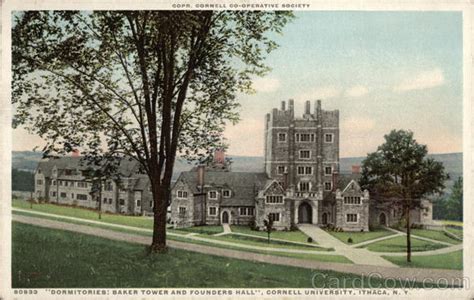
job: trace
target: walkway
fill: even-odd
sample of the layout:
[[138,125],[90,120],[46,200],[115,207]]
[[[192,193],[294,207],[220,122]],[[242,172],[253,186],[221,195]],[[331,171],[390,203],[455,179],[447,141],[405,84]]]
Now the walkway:
[[[462,282],[463,271],[454,270],[428,269],[414,268],[397,268],[365,265],[365,266],[336,263],[331,263],[269,255],[226,249],[175,241],[168,241],[169,247],[195,252],[238,259],[305,268],[316,270],[328,270],[367,276],[373,276],[373,274],[387,278],[393,278],[403,280],[420,281],[429,278],[436,282],[439,278],[444,278],[451,282]],[[109,239],[146,245],[150,245],[150,237],[143,236],[99,228],[89,226],[57,221],[14,214],[12,217],[13,221],[24,223],[47,228],[57,229],[87,234]]]
[[223,230],[223,232],[215,234],[213,235],[215,236],[219,236],[228,234],[232,233],[231,229],[229,225],[230,224],[222,224]]
[[325,247],[331,247],[335,249],[336,253],[341,253],[352,261],[356,264],[389,267],[398,268],[398,266],[382,258],[378,253],[372,252],[366,249],[353,248],[352,246],[344,243],[319,227],[315,225],[309,224],[298,224],[299,229],[314,240],[318,242],[320,246]]

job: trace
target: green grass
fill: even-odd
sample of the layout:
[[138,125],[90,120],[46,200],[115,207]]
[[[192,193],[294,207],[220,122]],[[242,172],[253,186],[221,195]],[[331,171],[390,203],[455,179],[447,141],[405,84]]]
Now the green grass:
[[[271,231],[271,238],[279,239],[303,243],[307,243],[308,236],[299,230],[292,231]],[[251,235],[255,235],[265,237],[267,237],[267,232],[263,231],[259,231],[253,230],[248,226],[244,226],[232,225],[231,228],[232,232],[242,233]],[[314,240],[313,243],[317,243]]]
[[446,226],[446,230],[451,233],[462,239],[463,237],[463,229],[461,229],[449,226]]
[[[170,249],[166,254],[146,255],[145,246],[110,240],[59,230],[47,229],[14,222],[12,242],[12,288],[166,288],[180,287],[195,288],[285,288],[313,288],[313,277],[317,274],[314,287],[336,288],[336,279],[347,284],[346,288],[368,287],[369,282],[373,286],[383,285],[383,279],[371,278],[331,271],[321,271],[234,259],[174,249]],[[415,284],[410,282],[408,286],[421,287],[421,283]],[[405,283],[397,283],[397,287]]]
[[221,226],[213,226],[208,225],[204,226],[196,226],[192,227],[175,229],[177,231],[185,232],[190,233],[194,233],[210,235],[221,233],[223,232],[223,227]]
[[449,243],[454,244],[458,244],[462,242],[460,241],[452,238],[447,235],[442,231],[433,230],[421,229],[411,229],[411,234],[416,235],[423,237],[429,238],[431,239]]
[[[378,252],[406,252],[406,236],[398,236],[393,238],[381,241],[375,242],[371,244],[364,246],[366,248],[371,251]],[[412,237],[411,240],[411,248],[413,252],[434,250],[446,247],[445,245],[439,244],[417,239]]]
[[382,257],[402,267],[423,268],[437,268],[444,269],[463,270],[463,254],[462,250],[444,254],[433,255],[427,256],[412,256],[412,262],[410,263],[406,262],[406,257],[398,256],[384,256]]
[[[78,207],[64,206],[48,203],[43,203],[41,204],[33,204],[33,211],[48,213],[66,216],[103,222],[108,223],[124,225],[143,228],[152,229],[153,227],[153,219],[148,217],[138,216],[128,216],[117,214],[102,213],[102,217],[99,221],[97,211]],[[15,207],[31,211],[29,203],[23,200],[18,200],[12,199],[12,206]]]
[[245,236],[233,234],[227,234],[229,235],[217,236],[213,236],[209,238],[218,240],[249,245],[262,247],[275,248],[279,248],[296,249],[305,250],[328,251],[333,251],[333,249],[326,248],[315,246],[309,245],[303,245],[284,241],[270,240],[270,244],[266,239],[255,237]]
[[452,225],[461,227],[463,226],[463,222],[461,221],[444,220],[439,220],[445,225]]
[[367,241],[382,237],[383,237],[395,234],[394,232],[382,228],[379,228],[375,229],[371,230],[373,231],[365,232],[342,232],[326,231],[338,239],[347,244],[351,244],[348,241],[349,237],[352,238],[353,242],[352,244],[356,244]]
[[[196,240],[185,237],[185,232],[177,232],[173,231],[173,233],[177,233],[181,235],[179,236],[168,235],[166,239],[175,241],[208,246],[219,248],[255,253],[270,255],[313,260],[315,261],[345,263],[352,264],[350,260],[344,256],[340,255],[324,254],[289,253],[274,251],[270,251],[254,249],[246,249],[236,246],[218,244],[206,241]],[[152,232],[138,231],[122,228],[113,227],[109,225],[93,224],[81,221],[68,220],[58,217],[54,217],[38,215],[26,212],[21,212],[15,211],[13,214],[30,216],[52,220],[65,222],[74,224],[90,226],[91,227],[105,229],[129,234],[133,234],[152,237]],[[171,229],[167,229],[168,233]]]

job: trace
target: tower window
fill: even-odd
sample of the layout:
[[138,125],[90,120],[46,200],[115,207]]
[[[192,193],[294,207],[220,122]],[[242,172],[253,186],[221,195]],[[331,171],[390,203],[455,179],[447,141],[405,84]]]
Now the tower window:
[[326,191],[330,191],[332,188],[332,183],[330,182],[325,182],[324,185],[324,187]]
[[300,182],[299,185],[299,191],[304,192],[306,192],[310,190],[310,183],[308,182]]
[[325,174],[327,175],[331,175],[332,173],[332,167],[325,167]]
[[325,134],[325,142],[328,143],[333,143],[333,134]]
[[281,142],[286,142],[286,133],[279,133],[278,136],[278,141]]
[[309,159],[311,156],[311,151],[309,150],[300,150],[299,154],[300,159]]
[[277,172],[279,173],[277,174],[281,174],[280,175],[285,173],[286,169],[285,166],[278,166]]

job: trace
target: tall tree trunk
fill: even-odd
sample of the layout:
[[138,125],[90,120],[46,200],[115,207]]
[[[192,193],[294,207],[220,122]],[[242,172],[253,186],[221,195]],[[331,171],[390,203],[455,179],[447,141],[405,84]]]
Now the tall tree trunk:
[[168,202],[168,199],[170,195],[169,186],[165,185],[154,185],[153,190],[154,216],[153,231],[153,235],[151,248],[151,252],[162,252],[166,251],[166,218]]
[[408,204],[406,204],[406,225],[406,229],[407,247],[407,262],[411,262],[411,246],[410,225],[410,205]]

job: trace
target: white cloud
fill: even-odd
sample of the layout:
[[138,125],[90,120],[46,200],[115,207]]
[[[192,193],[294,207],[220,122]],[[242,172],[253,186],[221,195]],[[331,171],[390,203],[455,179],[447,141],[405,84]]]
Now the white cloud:
[[402,92],[414,90],[420,90],[427,89],[443,85],[445,83],[445,79],[442,70],[438,68],[432,69],[434,70],[424,71],[419,73],[414,76],[410,77],[405,80],[400,84],[394,88],[394,92]]
[[264,93],[277,91],[280,86],[280,80],[276,78],[266,77],[262,77],[264,78],[257,78],[253,80],[253,84],[252,85],[254,89],[258,92],[262,92]]
[[369,92],[368,88],[364,86],[360,85],[357,85],[353,86],[345,91],[345,96],[348,97],[356,98],[364,96]]

